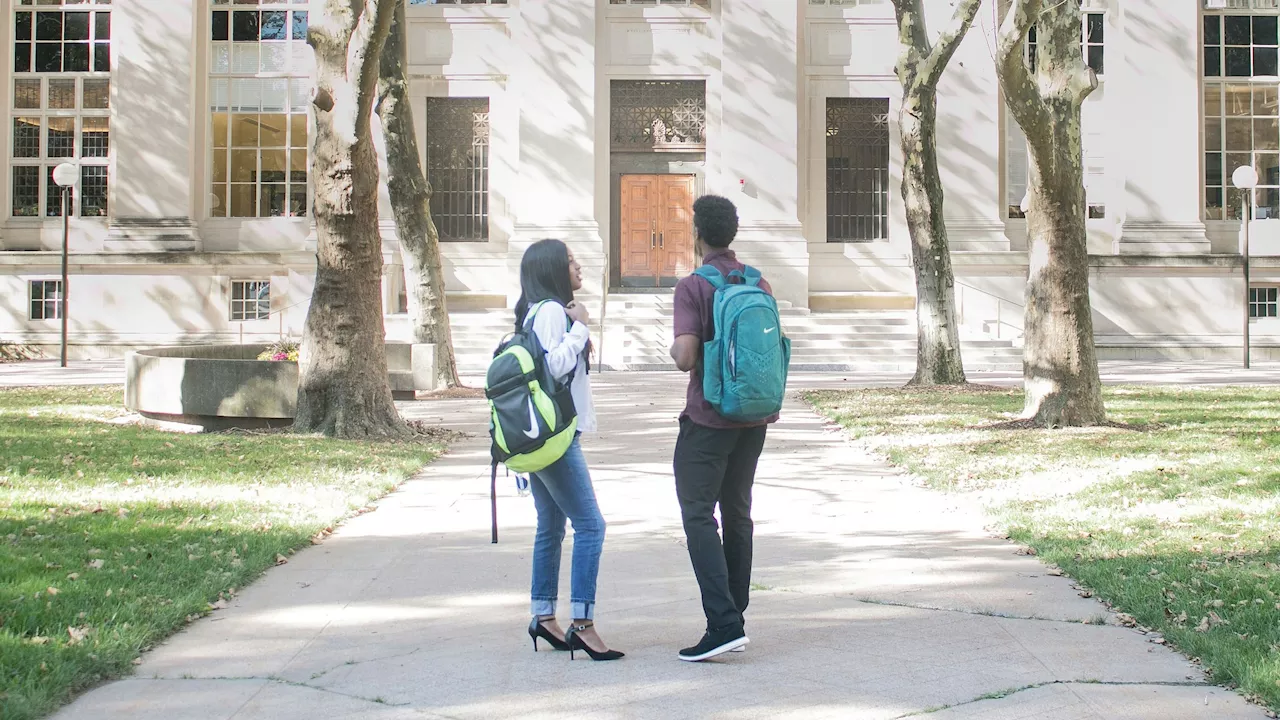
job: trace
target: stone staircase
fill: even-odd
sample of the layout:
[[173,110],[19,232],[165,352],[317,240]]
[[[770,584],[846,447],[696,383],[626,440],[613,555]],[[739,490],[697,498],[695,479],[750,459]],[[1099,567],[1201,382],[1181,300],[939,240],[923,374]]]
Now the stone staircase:
[[[814,312],[783,302],[779,304],[785,331],[793,344],[792,369],[879,372],[914,372],[915,366],[916,332],[914,310],[862,310]],[[672,338],[672,297],[670,293],[613,293],[608,304],[603,350],[605,366],[618,370],[657,370],[674,369],[667,354]],[[511,330],[513,318],[509,308],[452,312],[454,348],[462,375],[482,375],[499,340]],[[1021,349],[1012,340],[996,340],[974,333],[961,336],[966,371],[1021,371]],[[386,316],[388,340],[408,337],[407,316]],[[593,314],[598,314],[599,302],[587,302]],[[600,343],[599,326],[593,328],[593,342]]]

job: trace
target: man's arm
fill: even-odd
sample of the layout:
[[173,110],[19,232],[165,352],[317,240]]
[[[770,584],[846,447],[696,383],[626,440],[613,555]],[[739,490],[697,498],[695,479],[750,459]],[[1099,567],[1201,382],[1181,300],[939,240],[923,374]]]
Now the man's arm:
[[669,354],[681,372],[688,372],[696,368],[702,349],[703,324],[702,311],[694,283],[703,282],[701,279],[691,276],[680,281],[675,289],[673,301],[673,319],[674,341]]
[[678,369],[683,372],[689,372],[696,367],[700,354],[702,342],[699,336],[686,334],[676,337],[669,354],[675,362]]

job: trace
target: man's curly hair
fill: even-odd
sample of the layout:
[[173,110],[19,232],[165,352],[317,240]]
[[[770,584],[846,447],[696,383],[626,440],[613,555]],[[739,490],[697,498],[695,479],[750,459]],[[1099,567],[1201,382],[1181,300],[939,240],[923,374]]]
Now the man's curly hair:
[[706,195],[697,199],[693,205],[693,220],[698,236],[708,245],[715,248],[726,248],[731,244],[736,236],[739,223],[736,208],[732,202],[724,197],[713,195]]

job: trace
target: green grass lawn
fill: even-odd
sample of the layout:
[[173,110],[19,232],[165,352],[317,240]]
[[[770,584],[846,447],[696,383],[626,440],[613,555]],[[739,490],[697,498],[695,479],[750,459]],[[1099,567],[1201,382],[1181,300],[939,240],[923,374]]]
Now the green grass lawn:
[[77,692],[101,680],[128,674],[138,654],[200,615],[350,513],[382,495],[439,455],[443,447],[430,443],[360,443],[276,434],[176,434],[129,423],[119,388],[0,389],[0,718],[30,718],[46,714]]
[[1022,393],[988,388],[962,391],[872,390],[810,393],[807,399],[869,448],[916,475],[936,489],[973,495],[985,503],[1015,541],[1026,545],[1143,625],[1160,631],[1177,648],[1203,662],[1217,682],[1238,688],[1280,710],[1280,388],[1264,387],[1202,389],[1119,387],[1104,391],[1110,420],[1130,426],[1050,431],[990,427],[1013,418],[1022,410]]

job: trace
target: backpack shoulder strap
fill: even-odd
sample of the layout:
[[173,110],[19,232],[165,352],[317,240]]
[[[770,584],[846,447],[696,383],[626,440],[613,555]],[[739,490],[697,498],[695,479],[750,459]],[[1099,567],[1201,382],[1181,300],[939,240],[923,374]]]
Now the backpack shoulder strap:
[[737,271],[743,279],[744,283],[753,286],[758,286],[762,278],[762,273],[757,269],[752,266],[744,265],[743,270]]
[[715,267],[708,264],[704,264],[693,273],[701,277],[706,280],[717,290],[725,286],[727,281],[723,274]]

